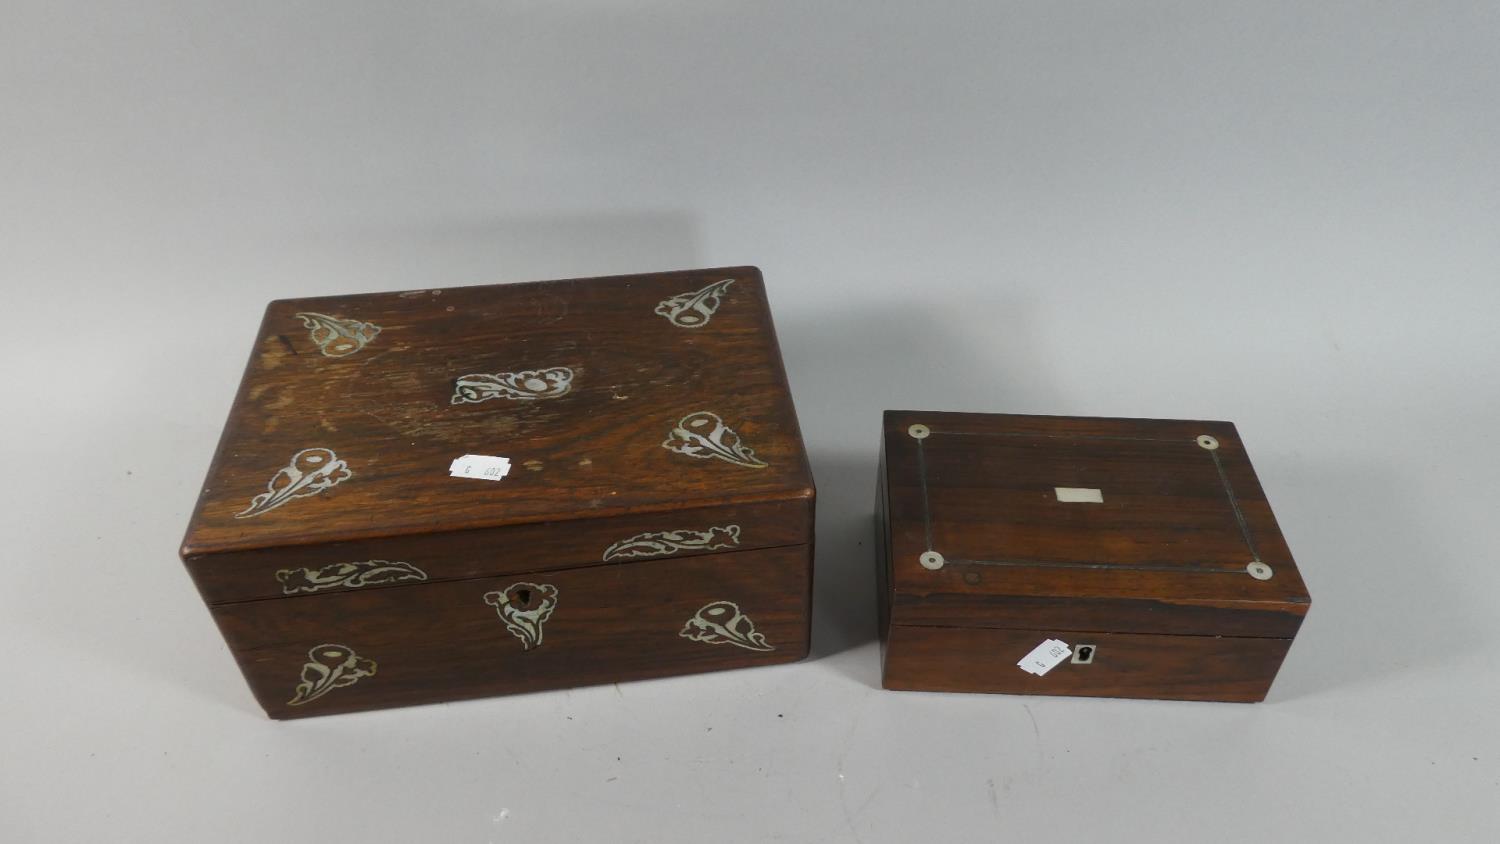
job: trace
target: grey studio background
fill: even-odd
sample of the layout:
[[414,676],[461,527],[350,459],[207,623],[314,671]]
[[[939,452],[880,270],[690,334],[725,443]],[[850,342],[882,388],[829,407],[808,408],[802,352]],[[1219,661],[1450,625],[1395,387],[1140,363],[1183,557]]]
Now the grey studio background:
[[[0,841],[1493,841],[1500,826],[1500,577],[1496,545],[1500,274],[1500,8],[1491,3],[968,3],[592,2],[83,4],[10,0],[0,16],[0,239],[4,583],[0,595]],[[276,724],[259,713],[174,553],[267,300],[278,297],[461,285],[740,263],[763,267],[820,490],[814,656],[793,666]],[[1314,608],[1266,704],[1230,705],[880,692],[869,533],[880,410],[886,407],[1227,419],[1238,423],[1314,597]]]

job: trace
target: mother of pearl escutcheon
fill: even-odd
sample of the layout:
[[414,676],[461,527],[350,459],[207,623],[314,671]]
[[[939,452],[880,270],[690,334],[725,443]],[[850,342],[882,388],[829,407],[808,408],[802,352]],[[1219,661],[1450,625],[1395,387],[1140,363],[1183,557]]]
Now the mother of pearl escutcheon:
[[321,697],[334,689],[352,685],[362,678],[372,676],[376,673],[377,663],[373,660],[360,657],[352,648],[340,644],[326,643],[308,650],[308,660],[301,670],[301,682],[297,685],[294,696],[287,705],[300,706]]
[[543,642],[543,625],[550,617],[557,605],[558,589],[554,585],[518,582],[502,590],[489,592],[483,596],[485,602],[493,607],[509,632],[522,642],[523,650],[531,650]]
[[350,478],[353,474],[346,464],[330,449],[316,447],[301,450],[294,455],[287,466],[280,469],[267,484],[267,492],[254,496],[246,509],[235,514],[235,518],[248,518],[262,515],[296,498],[316,495]]

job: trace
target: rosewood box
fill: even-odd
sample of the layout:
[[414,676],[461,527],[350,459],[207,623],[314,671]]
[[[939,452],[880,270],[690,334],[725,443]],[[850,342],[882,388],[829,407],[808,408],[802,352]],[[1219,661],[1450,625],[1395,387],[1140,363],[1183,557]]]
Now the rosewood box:
[[1258,702],[1264,698],[1309,607],[1309,595],[1234,426],[1225,422],[1077,418],[906,411],[886,412],[878,493],[879,600],[884,686],[890,689]]
[[258,701],[273,718],[288,718],[795,661],[808,650],[814,490],[759,270],[739,268],[279,301],[270,303],[180,553]]

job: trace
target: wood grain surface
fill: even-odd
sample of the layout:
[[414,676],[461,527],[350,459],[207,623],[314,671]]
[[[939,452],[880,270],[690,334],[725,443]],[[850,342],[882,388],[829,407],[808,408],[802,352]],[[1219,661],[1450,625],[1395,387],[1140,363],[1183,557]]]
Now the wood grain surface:
[[[182,547],[184,557],[250,549],[631,514],[809,496],[812,481],[758,269],[743,267],[646,275],[280,301],[271,303]],[[236,518],[295,454],[312,447],[329,449],[346,463],[353,477],[254,517]],[[556,398],[453,403],[457,381],[463,375],[528,372],[557,367],[572,370],[571,389]],[[758,468],[673,452],[662,445],[683,418],[707,410],[722,419],[765,466]],[[379,325],[380,331],[364,348],[340,357],[325,356],[297,313],[325,314]],[[732,278],[710,320],[686,329],[654,312],[663,301]],[[467,453],[508,456],[513,469],[503,482],[456,479],[448,475],[451,460]]]
[[[1291,635],[1310,606],[1307,591],[1234,426],[1225,422],[1071,418],[899,411],[886,413],[884,429],[891,563],[893,623],[1007,626],[994,611],[999,604],[1028,613],[1028,623],[1076,630],[1077,609],[1091,601],[1089,629],[1218,634]],[[1058,486],[1101,489],[1102,504],[1059,503],[1054,490]],[[920,566],[918,557],[931,547],[952,562],[936,572]],[[1257,580],[1246,572],[1255,554],[1274,570],[1271,580]],[[933,433],[921,442],[924,481],[916,441],[906,433],[912,424],[926,424]],[[1252,541],[1248,545],[1225,490],[1227,477]],[[1210,453],[1195,442],[1203,434],[1215,436],[1222,478]]]
[[[892,411],[885,415],[877,500],[878,596],[885,683],[891,688],[1255,701],[1263,698],[1311,603],[1307,591],[1234,426],[1228,422],[1082,418]],[[1110,643],[1111,659],[1059,675],[1034,678],[1014,663],[1048,637]],[[943,558],[935,571],[920,562],[931,551]],[[1269,566],[1269,579],[1251,576],[1252,563]],[[1058,488],[1089,490],[1079,497]]]
[[[271,302],[180,553],[260,703],[274,717],[295,717],[792,661],[807,653],[815,493],[759,270],[736,268]],[[509,472],[500,480],[450,476],[450,463],[466,454],[509,458]],[[736,642],[703,620],[694,639],[680,635],[696,611],[729,620],[742,607],[757,633]]]
[[[523,573],[423,585],[236,603],[213,608],[214,615],[259,703],[274,718],[290,718],[790,662],[806,656],[810,637],[811,555],[807,545],[579,569]],[[326,644],[341,645],[376,663],[374,673],[301,705],[290,705],[310,649]],[[519,583],[554,586],[557,607],[541,626],[542,641],[528,650],[484,597]],[[681,635],[687,622],[703,607],[722,600],[735,603],[774,650],[753,650],[725,642],[694,641]]]
[[[895,658],[885,660],[882,677],[885,689],[1086,696],[1240,702],[1263,700],[1290,646],[1291,639],[1129,634],[1037,629],[953,628],[896,625],[889,632],[888,648]],[[1048,638],[1060,639],[1072,646],[1086,644],[1096,648],[1091,664],[1075,664],[1067,659],[1040,677],[1019,669],[1017,662]]]
[[[734,527],[735,544],[713,550],[728,551],[806,544],[810,541],[813,523],[813,499],[800,498],[783,501],[645,513],[598,520],[583,519],[487,529],[380,537],[321,544],[266,548],[189,558],[187,564],[205,601],[212,604],[286,596],[288,587],[278,577],[278,572],[320,568],[332,564],[380,560],[403,562],[418,568],[429,582],[598,565],[624,565],[665,556],[691,556],[705,551],[661,552],[604,561],[604,554],[613,544],[642,534],[687,530],[704,532]],[[388,585],[367,585],[356,588],[403,588],[411,581]],[[323,594],[348,590],[350,586],[332,586],[318,590]]]

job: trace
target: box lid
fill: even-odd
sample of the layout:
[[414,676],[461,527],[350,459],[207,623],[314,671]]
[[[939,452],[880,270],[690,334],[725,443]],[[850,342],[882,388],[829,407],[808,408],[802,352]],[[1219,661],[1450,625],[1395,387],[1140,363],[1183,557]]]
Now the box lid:
[[[760,274],[753,266],[670,273],[277,301],[270,303],[181,550],[190,567],[206,557],[267,549],[524,526],[569,522],[557,531],[658,511],[723,507],[812,498],[813,488]],[[509,469],[500,480],[481,479],[489,463],[465,455],[507,458]],[[490,554],[501,555],[503,534],[488,533]],[[650,555],[617,555],[611,563]],[[762,544],[746,535],[740,548]]]
[[884,482],[890,622],[894,624],[1287,637],[1293,636],[1311,600],[1235,428],[1228,422],[1081,418],[889,410],[884,416]]

